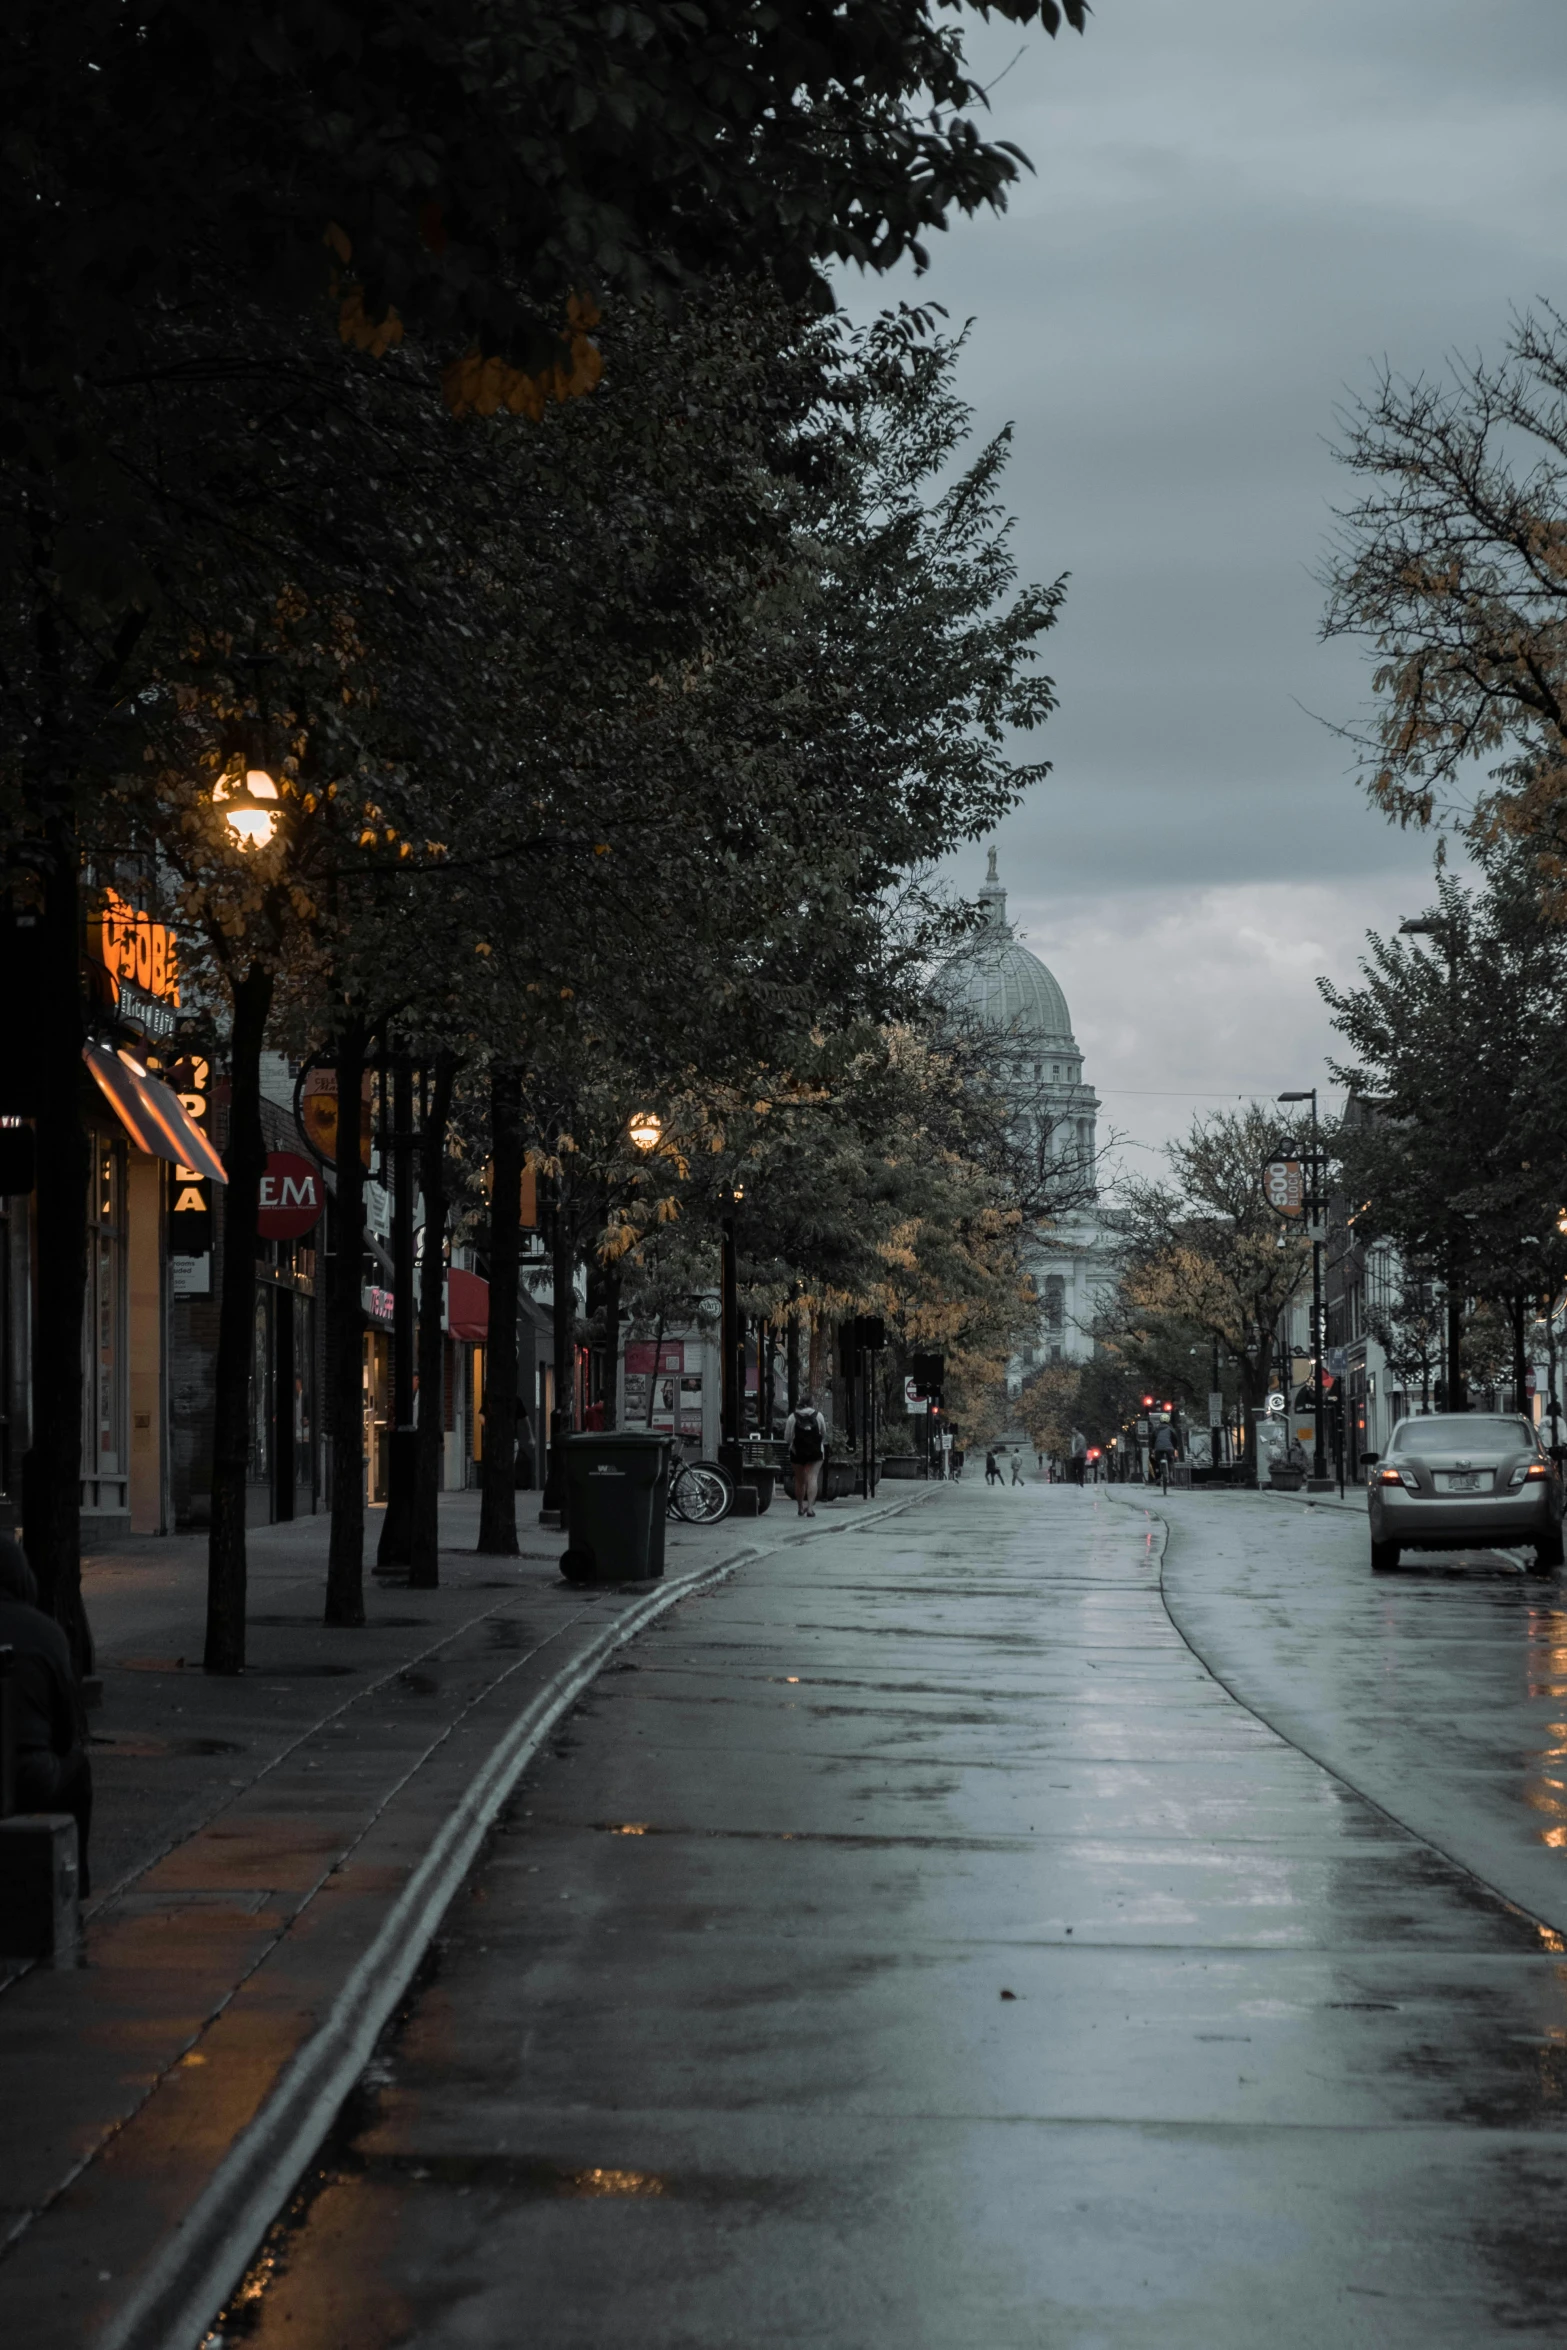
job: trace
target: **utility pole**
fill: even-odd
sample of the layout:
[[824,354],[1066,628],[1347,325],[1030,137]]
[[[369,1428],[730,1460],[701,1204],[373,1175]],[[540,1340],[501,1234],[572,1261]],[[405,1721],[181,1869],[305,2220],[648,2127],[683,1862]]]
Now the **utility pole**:
[[566,1504],[565,1442],[575,1428],[576,1345],[575,1340],[576,1297],[575,1288],[576,1254],[568,1183],[563,1159],[555,1181],[551,1233],[552,1335],[553,1395],[546,1485],[541,1498],[541,1517],[550,1512],[550,1523],[563,1523]]
[[[1466,1409],[1462,1366],[1463,1290],[1460,1277],[1467,1266],[1460,1261],[1457,1244],[1449,1239],[1444,1273],[1445,1299],[1445,1367],[1446,1385],[1445,1410],[1458,1413]],[[1455,1034],[1457,1027],[1457,949],[1456,926],[1452,919],[1436,914],[1405,919],[1399,925],[1401,935],[1434,937],[1440,941],[1446,962],[1450,1019]]]
[[720,1346],[721,1365],[721,1422],[720,1463],[737,1482],[743,1462],[743,1409],[744,1389],[740,1350],[743,1345],[738,1298],[738,1264],[736,1210],[743,1197],[743,1187],[735,1185],[727,1196],[725,1213],[721,1219]]

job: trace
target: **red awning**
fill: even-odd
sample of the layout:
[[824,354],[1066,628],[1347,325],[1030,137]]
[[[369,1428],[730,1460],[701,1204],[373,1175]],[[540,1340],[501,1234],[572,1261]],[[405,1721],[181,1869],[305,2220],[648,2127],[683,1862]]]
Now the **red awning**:
[[116,1053],[102,1043],[90,1042],[83,1046],[83,1059],[132,1140],[144,1152],[192,1169],[199,1175],[224,1185],[229,1180],[220,1158],[169,1087],[152,1077],[126,1053]]
[[465,1343],[486,1344],[488,1336],[489,1310],[489,1285],[482,1277],[461,1268],[450,1268],[447,1277],[447,1310],[449,1335]]

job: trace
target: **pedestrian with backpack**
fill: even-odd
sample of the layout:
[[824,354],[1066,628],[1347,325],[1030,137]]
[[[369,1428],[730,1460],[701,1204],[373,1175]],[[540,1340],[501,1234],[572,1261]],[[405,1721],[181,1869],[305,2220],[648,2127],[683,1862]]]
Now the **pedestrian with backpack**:
[[783,1434],[784,1449],[792,1468],[798,1516],[813,1517],[826,1450],[826,1425],[823,1415],[810,1396],[787,1417]]

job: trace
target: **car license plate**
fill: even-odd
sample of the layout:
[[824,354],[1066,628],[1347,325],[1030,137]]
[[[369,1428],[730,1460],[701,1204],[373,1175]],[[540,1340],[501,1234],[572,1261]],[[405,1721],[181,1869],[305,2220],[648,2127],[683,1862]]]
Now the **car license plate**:
[[1451,1473],[1447,1479],[1447,1487],[1449,1491],[1456,1492],[1473,1491],[1478,1490],[1479,1480],[1477,1472]]

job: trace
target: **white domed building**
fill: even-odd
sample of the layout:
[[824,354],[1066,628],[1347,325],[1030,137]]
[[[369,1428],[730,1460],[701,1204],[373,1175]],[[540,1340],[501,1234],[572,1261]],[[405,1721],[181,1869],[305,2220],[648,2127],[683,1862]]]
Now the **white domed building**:
[[1115,1240],[1097,1205],[1097,1097],[1086,1081],[1063,990],[1046,965],[1017,939],[1006,917],[1006,893],[998,881],[996,850],[990,849],[987,880],[979,894],[983,917],[979,933],[946,965],[939,987],[958,1019],[995,1040],[994,1070],[1013,1103],[1016,1137],[1030,1180],[1032,1220],[1023,1255],[1041,1303],[1039,1337],[1009,1365],[1008,1390],[1015,1393],[1028,1373],[1042,1362],[1083,1360],[1094,1352],[1093,1327],[1116,1281]]

